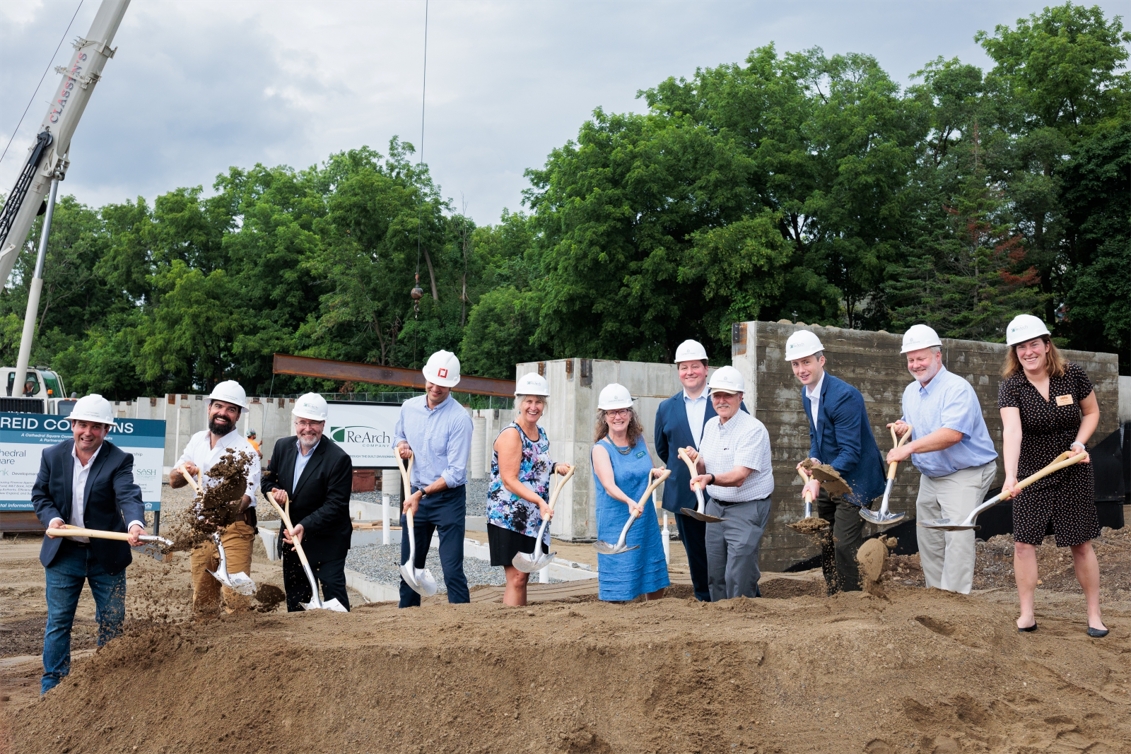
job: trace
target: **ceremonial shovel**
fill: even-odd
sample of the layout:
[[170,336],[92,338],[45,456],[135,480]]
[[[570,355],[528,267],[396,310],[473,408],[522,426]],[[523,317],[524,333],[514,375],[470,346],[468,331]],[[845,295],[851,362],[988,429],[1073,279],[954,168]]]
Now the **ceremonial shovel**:
[[[221,535],[218,529],[212,534],[212,539],[217,548],[220,561],[216,571],[206,570],[225,586],[239,594],[246,596],[251,596],[255,594],[256,588],[254,581],[244,572],[229,574],[227,567],[226,553],[221,541]],[[181,463],[176,468],[183,476],[196,493],[203,500],[202,474],[200,484],[190,475]]]
[[[871,523],[881,526],[886,526],[898,523],[904,520],[906,516],[902,513],[890,513],[888,507],[891,493],[899,462],[891,462],[888,467],[886,487],[879,512],[874,512],[867,508],[861,507],[859,511],[862,518]],[[909,424],[903,437],[897,440],[895,428],[891,428],[892,439],[895,448],[900,448],[911,436],[913,428]]]
[[[400,566],[400,572],[407,585],[422,596],[427,597],[435,595],[438,589],[438,584],[428,568],[415,568],[415,542],[413,514],[406,510],[406,527],[410,551],[408,560]],[[411,493],[411,472],[414,460],[412,454],[407,460],[407,467],[397,452],[398,467],[400,471],[406,497]]]
[[[810,533],[801,527],[802,521],[806,521],[813,518],[813,498],[810,492],[803,486],[804,516],[802,520],[787,525],[794,529],[803,533]],[[808,474],[804,468],[797,468],[805,486],[812,480],[812,476]],[[830,524],[823,519],[817,518],[820,523],[816,525],[820,528],[827,528]]]
[[[511,564],[518,570],[527,573],[532,573],[538,571],[547,566],[553,561],[556,553],[552,552],[542,552],[542,540],[549,522],[549,518],[544,518],[536,536],[535,551],[531,554],[519,552],[515,554]],[[564,486],[573,476],[576,467],[571,467],[569,471],[563,476],[551,495],[548,505],[552,513],[559,494]]]
[[[113,540],[128,541],[130,535],[126,533],[90,529],[66,525],[61,529],[48,529],[46,535],[52,537],[86,537]],[[138,538],[144,544],[136,549],[145,554],[150,555],[160,560],[163,553],[163,548],[168,548],[174,546],[172,541],[156,535],[142,535]]]
[[[930,521],[921,521],[918,525],[927,528],[939,529],[949,531],[976,530],[980,528],[975,522],[978,515],[992,507],[1006,498],[1006,492],[1002,493],[984,502],[972,511],[962,523],[954,523],[948,518],[943,518]],[[1021,490],[1042,478],[1059,470],[1075,464],[1087,457],[1087,453],[1072,455],[1071,451],[1066,451],[1059,456],[1050,464],[1018,483],[1014,489],[1015,493]]]
[[[341,604],[339,600],[335,598],[325,601],[321,599],[318,585],[303,549],[300,541],[294,538],[292,532],[292,543],[299,558],[311,587],[312,591],[312,597],[310,602],[300,604],[306,610],[324,609],[339,612],[348,612],[347,608]],[[287,510],[282,509],[275,500],[272,491],[265,495],[280,516],[287,531],[293,532],[293,527],[289,515],[289,495],[286,500]]]
[[[604,541],[597,541],[594,546],[600,554],[612,555],[619,554],[633,550],[638,549],[639,545],[626,546],[627,533],[638,516],[630,510],[630,515],[623,528],[618,541],[615,545]],[[669,469],[664,469],[662,474],[654,479],[644,492],[639,501],[641,507],[649,498],[653,490],[666,480],[671,473]]]
[[[702,489],[697,485],[692,487],[697,497],[697,509],[682,508],[679,513],[700,521],[710,523],[721,522],[722,519],[705,513],[705,500]],[[683,448],[678,449],[678,457],[683,460],[688,467],[692,478],[699,476],[696,464],[692,461]]]

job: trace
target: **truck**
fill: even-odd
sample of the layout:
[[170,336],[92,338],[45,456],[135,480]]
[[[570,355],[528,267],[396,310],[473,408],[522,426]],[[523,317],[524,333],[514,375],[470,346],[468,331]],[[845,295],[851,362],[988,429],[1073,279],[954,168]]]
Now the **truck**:
[[13,367],[0,367],[0,411],[11,412],[52,414],[64,416],[69,415],[76,399],[67,395],[63,381],[59,373],[42,366],[26,369],[26,377],[21,387],[17,385],[16,377],[17,369]]

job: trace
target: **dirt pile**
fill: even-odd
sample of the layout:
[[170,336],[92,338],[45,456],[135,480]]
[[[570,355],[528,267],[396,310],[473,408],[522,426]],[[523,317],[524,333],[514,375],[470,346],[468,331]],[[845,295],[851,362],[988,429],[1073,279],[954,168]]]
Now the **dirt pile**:
[[[1076,608],[1042,618],[1040,635],[1020,635],[1012,628],[1013,606],[933,591],[894,588],[885,599],[855,592],[828,598],[734,600],[714,605],[674,598],[623,606],[593,602],[547,603],[516,610],[489,603],[399,611],[391,606],[362,607],[349,614],[250,614],[195,624],[140,629],[95,653],[46,699],[14,713],[15,752],[143,751],[162,752],[353,751],[461,752],[669,752],[1121,751],[1130,747],[1128,631],[1116,629],[1103,643],[1086,639]],[[61,725],[80,711],[98,710],[86,725]],[[1112,624],[1129,624],[1126,610]]]
[[204,488],[193,497],[191,505],[169,512],[164,523],[164,535],[174,541],[173,550],[189,550],[212,537],[216,531],[234,522],[239,516],[238,505],[233,505],[233,501],[239,501],[245,493],[252,455],[229,447],[217,463],[213,465],[201,480],[194,480],[190,483]]

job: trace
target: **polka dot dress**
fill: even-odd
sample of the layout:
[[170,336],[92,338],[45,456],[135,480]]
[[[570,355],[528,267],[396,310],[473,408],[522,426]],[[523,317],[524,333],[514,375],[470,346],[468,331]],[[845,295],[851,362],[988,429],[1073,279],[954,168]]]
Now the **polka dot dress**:
[[[1055,460],[1062,453],[1069,450],[1079,428],[1082,416],[1080,402],[1094,391],[1085,370],[1069,361],[1062,377],[1050,376],[1048,401],[1025,377],[1023,370],[1002,382],[999,389],[999,407],[1014,407],[1019,409],[1022,428],[1022,437],[1017,475],[1019,482]],[[1013,503],[1013,533],[1015,541],[1035,545],[1041,545],[1051,519],[1057,547],[1066,547],[1081,544],[1097,537],[1101,531],[1094,500],[1094,480],[1092,464],[1077,464],[1056,472],[1028,487],[1016,496]]]

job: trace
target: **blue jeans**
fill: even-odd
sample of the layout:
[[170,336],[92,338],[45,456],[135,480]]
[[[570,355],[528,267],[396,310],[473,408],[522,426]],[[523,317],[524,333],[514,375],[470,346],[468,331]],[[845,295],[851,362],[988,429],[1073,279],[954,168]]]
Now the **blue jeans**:
[[114,574],[108,574],[95,558],[91,549],[65,540],[50,566],[46,568],[46,595],[48,615],[44,639],[43,661],[44,673],[41,680],[41,695],[55,687],[70,671],[71,632],[76,609],[84,582],[88,580],[96,606],[96,618],[99,626],[98,647],[121,634],[125,613],[126,578],[124,569]]
[[[468,603],[470,599],[468,584],[463,569],[463,557],[466,509],[466,486],[461,486],[454,489],[448,489],[433,495],[423,497],[414,518],[416,556],[414,565],[418,568],[424,567],[433,532],[438,529],[439,535],[439,552],[449,603]],[[400,595],[399,608],[420,606],[421,597],[401,578],[399,591]],[[400,563],[405,563],[409,556],[409,545],[406,518],[402,513],[400,521],[402,528],[402,538]]]

